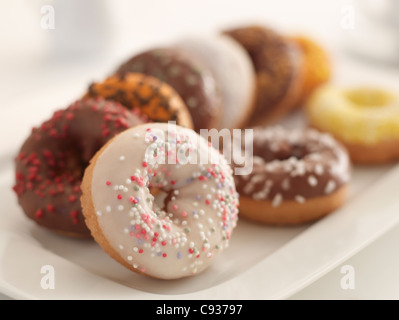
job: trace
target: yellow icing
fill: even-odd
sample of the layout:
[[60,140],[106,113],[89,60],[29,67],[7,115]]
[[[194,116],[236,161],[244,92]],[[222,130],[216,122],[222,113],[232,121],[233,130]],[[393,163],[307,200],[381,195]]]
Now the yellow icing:
[[330,132],[337,137],[347,142],[366,144],[373,144],[392,139],[399,139],[399,98],[390,92],[382,89],[368,88],[342,89],[330,86],[324,86],[316,91],[309,100],[307,107],[307,113],[311,123],[315,126],[323,130]]

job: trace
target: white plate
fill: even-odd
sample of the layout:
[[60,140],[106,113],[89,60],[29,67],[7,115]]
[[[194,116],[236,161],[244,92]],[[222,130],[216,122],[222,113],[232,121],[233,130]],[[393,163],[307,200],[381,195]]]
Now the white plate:
[[[269,299],[280,299],[288,297],[321,276],[358,251],[385,232],[399,220],[399,199],[397,195],[397,183],[399,179],[399,167],[386,166],[373,168],[355,168],[349,201],[342,209],[311,225],[291,228],[266,227],[240,220],[231,240],[231,246],[203,273],[191,278],[171,281],[164,281],[152,279],[132,273],[108,257],[94,241],[71,239],[56,235],[39,227],[33,222],[25,218],[11,189],[13,182],[13,169],[9,160],[3,163],[0,173],[0,202],[2,206],[2,214],[0,220],[0,291],[14,298],[59,299]],[[55,270],[55,290],[43,290],[39,284],[43,275],[40,272],[42,265],[52,265]]]

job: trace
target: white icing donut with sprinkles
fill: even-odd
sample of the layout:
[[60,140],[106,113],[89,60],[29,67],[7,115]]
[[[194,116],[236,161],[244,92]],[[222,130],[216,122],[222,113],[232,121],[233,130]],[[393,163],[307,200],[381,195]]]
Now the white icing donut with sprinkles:
[[172,124],[160,123],[153,123],[137,126],[120,134],[103,147],[92,160],[85,173],[82,185],[82,205],[87,225],[95,239],[110,256],[129,269],[155,278],[166,279],[176,279],[196,274],[207,268],[212,262],[229,244],[229,239],[238,219],[238,198],[231,169],[222,155],[207,142],[193,131]]
[[253,172],[249,175],[243,176],[235,175],[237,189],[240,194],[240,215],[251,220],[267,224],[285,225],[302,223],[315,220],[333,211],[342,205],[346,198],[350,173],[350,162],[346,150],[328,134],[324,134],[312,129],[300,129],[290,130],[279,127],[270,127],[266,128],[255,128],[253,138]]

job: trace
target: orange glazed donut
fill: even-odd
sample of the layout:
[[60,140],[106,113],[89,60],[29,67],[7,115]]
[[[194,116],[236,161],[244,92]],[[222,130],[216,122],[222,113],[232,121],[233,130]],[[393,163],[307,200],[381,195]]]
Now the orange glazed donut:
[[303,36],[293,36],[288,39],[292,41],[296,44],[303,54],[304,74],[303,84],[301,92],[302,92],[301,96],[298,102],[298,106],[302,105],[316,88],[329,80],[331,76],[331,70],[330,61],[326,51],[318,44],[310,38]]
[[[192,130],[165,123],[142,124],[126,131],[116,137],[101,149],[92,160],[85,173],[82,185],[82,205],[87,225],[90,229],[94,238],[110,256],[129,269],[152,277],[164,279],[175,279],[196,274],[207,268],[212,262],[228,245],[230,237],[236,225],[238,212],[238,198],[231,169],[224,157],[205,140]],[[213,160],[200,162],[198,157],[205,154]],[[187,157],[183,151],[190,151]]]
[[300,96],[301,92],[303,73],[303,65],[300,51],[290,42],[273,30],[258,26],[252,26],[227,31],[226,34],[230,36],[243,46],[251,58],[256,72],[257,90],[255,105],[255,109],[249,122],[250,126],[272,123],[279,119],[291,110],[296,104]]
[[279,127],[272,127],[268,128],[255,128],[253,144],[253,172],[249,175],[235,175],[237,190],[240,194],[240,215],[251,220],[268,224],[282,225],[303,223],[317,219],[327,214],[342,205],[346,197],[347,191],[347,185],[350,178],[350,163],[346,150],[328,134],[322,134],[312,129],[300,130],[285,130]]
[[40,225],[56,232],[71,236],[89,237],[90,233],[85,224],[81,211],[80,199],[81,193],[80,185],[84,170],[91,158],[102,145],[115,135],[130,127],[143,123],[139,116],[132,113],[118,103],[97,98],[98,99],[85,99],[77,101],[64,110],[55,111],[53,117],[34,130],[22,146],[16,159],[16,182],[14,189],[18,197],[18,201],[27,216]]
[[189,128],[193,127],[191,116],[186,106],[174,89],[168,85],[151,76],[135,73],[127,73],[122,75],[115,75],[111,76],[101,83],[93,83],[89,88],[86,97],[95,97],[100,96],[110,100],[117,101],[130,109],[137,108],[153,122],[162,122],[175,121],[179,125]]

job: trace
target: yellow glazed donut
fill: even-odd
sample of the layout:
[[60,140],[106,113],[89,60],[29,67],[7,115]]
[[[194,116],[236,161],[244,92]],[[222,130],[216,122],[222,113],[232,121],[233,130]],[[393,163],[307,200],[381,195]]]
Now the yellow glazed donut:
[[373,164],[389,162],[394,160],[399,159],[399,98],[394,93],[384,89],[366,87],[345,89],[332,86],[323,86],[314,93],[309,100],[306,109],[311,126],[323,131],[329,132],[342,142],[347,148],[354,163],[365,164]]

